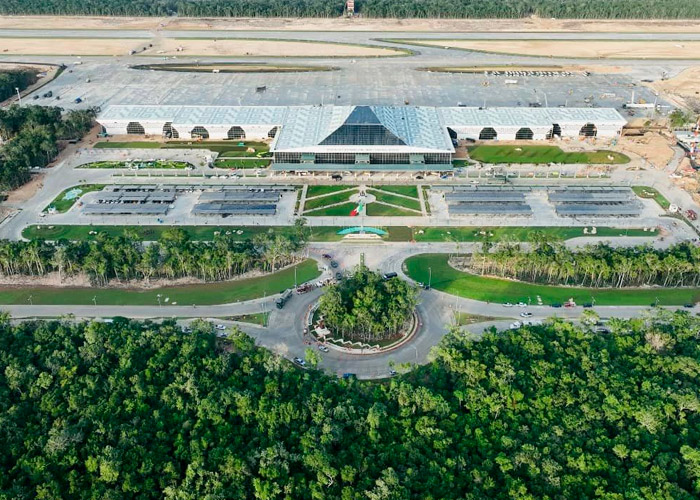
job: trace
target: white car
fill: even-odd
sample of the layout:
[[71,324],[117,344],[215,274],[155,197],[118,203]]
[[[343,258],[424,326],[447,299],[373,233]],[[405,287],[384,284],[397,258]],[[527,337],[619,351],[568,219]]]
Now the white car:
[[513,307],[513,304],[508,302],[506,303],[504,303],[503,306],[506,307]]
[[329,352],[329,348],[327,346],[323,345],[318,345],[318,349],[322,352],[327,353]]
[[509,326],[510,329],[517,329],[521,327],[523,325],[518,321],[512,322]]
[[519,302],[517,305],[517,306],[522,308],[527,307],[527,304],[523,302]]
[[226,330],[226,326],[222,324],[218,324],[214,327],[218,330]]
[[520,316],[524,318],[528,318],[533,316],[533,313],[529,312],[522,312],[521,311]]

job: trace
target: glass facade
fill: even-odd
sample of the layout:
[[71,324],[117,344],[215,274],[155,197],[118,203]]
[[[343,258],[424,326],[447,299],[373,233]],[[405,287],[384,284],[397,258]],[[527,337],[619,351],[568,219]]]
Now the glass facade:
[[[315,163],[320,164],[352,164],[356,163],[356,153],[315,153]],[[410,164],[410,158],[408,153],[371,153],[369,156],[369,163],[378,165],[385,164]],[[427,153],[423,155],[425,164],[451,164],[451,153]],[[300,163],[302,158],[302,153],[294,153],[276,152],[274,155],[274,161],[280,163]]]

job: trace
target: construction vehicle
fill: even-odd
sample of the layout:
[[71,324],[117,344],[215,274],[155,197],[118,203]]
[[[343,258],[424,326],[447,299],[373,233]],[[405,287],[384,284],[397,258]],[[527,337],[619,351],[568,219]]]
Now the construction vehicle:
[[275,302],[276,306],[278,309],[282,309],[286,303],[291,298],[293,294],[291,289],[287,289]]

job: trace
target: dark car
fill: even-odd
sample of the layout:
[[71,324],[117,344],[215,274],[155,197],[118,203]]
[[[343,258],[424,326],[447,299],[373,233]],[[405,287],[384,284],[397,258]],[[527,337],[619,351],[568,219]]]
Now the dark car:
[[335,275],[336,280],[340,281],[341,280],[343,279],[343,274],[340,272],[336,272]]
[[332,256],[330,254],[326,253],[322,255],[323,258],[329,260],[333,259],[332,258]]
[[330,266],[333,268],[337,268],[339,265],[337,261],[332,260],[330,263]]
[[331,176],[332,180],[339,181],[343,180],[342,179],[342,175],[338,174],[335,174]]
[[688,308],[692,308],[696,305],[692,303],[687,303],[686,305],[685,303],[683,307]]
[[581,306],[584,308],[592,308],[593,306],[593,304],[591,303],[585,303]]
[[382,275],[383,280],[388,280],[396,277],[399,275],[395,272],[390,272]]
[[556,308],[561,308],[562,306],[562,304],[560,303],[553,303],[551,306],[551,307]]
[[355,377],[357,376],[353,373],[344,373],[343,376],[344,379],[350,379]]

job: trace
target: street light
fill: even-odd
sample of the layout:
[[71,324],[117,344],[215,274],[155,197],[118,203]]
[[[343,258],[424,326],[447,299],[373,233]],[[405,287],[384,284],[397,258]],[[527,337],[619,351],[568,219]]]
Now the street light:
[[429,266],[429,272],[428,289],[432,288],[431,287],[432,271],[432,270],[431,266],[430,268]]
[[20,91],[18,87],[15,87],[15,89],[17,93],[19,104],[20,108],[22,104]]
[[157,298],[159,306],[160,307],[162,307],[161,298],[161,294],[157,294]]
[[94,305],[97,306],[96,296],[94,296],[92,300],[93,300]]
[[33,306],[33,296],[31,295],[30,294],[28,300],[30,304],[31,305]]

